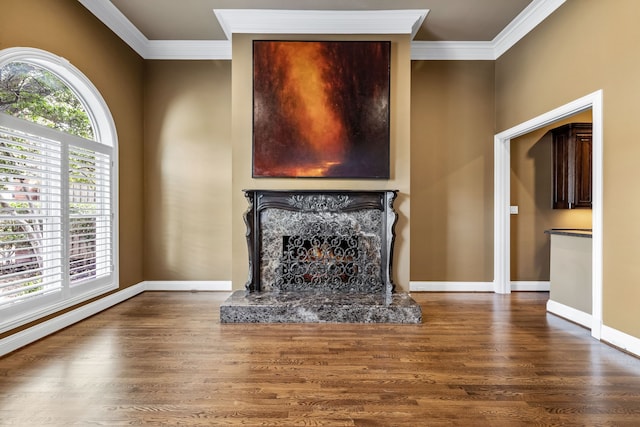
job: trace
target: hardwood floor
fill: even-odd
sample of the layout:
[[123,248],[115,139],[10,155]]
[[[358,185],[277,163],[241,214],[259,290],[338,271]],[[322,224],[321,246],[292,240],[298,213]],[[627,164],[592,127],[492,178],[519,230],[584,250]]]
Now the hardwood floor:
[[514,426],[521,425],[640,426],[640,360],[590,338],[589,331],[545,312],[547,293],[475,294],[417,293],[412,295],[423,306],[423,325],[317,324],[219,324],[219,308],[227,293],[186,293],[148,292],[0,359],[0,425],[28,426],[120,426],[124,425],[187,426],[236,425],[316,426]]

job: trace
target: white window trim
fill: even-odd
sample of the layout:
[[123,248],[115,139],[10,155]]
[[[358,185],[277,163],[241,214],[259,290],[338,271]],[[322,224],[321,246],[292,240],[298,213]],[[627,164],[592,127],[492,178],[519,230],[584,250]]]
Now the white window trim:
[[[119,233],[118,206],[118,147],[117,134],[114,121],[106,102],[92,82],[66,59],[39,49],[24,47],[15,47],[0,50],[0,68],[11,62],[21,62],[33,64],[52,72],[67,84],[83,104],[93,126],[95,143],[89,145],[96,151],[105,153],[105,146],[109,146],[112,158],[111,179],[111,199],[113,215],[112,221],[112,259],[113,269],[110,280],[105,283],[97,283],[84,291],[68,293],[63,300],[40,298],[37,306],[20,313],[0,312],[0,333],[8,331],[20,326],[39,319],[119,288],[119,252],[118,237]],[[69,141],[81,141],[86,147],[88,140],[6,115],[0,113],[0,125],[51,136],[55,139]]]

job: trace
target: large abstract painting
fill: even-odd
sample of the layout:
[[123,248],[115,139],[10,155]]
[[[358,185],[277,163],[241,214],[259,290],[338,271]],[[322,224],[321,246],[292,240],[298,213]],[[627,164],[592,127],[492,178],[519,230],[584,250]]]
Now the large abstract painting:
[[382,41],[253,41],[253,177],[305,177],[389,179],[390,162],[389,133],[390,71],[390,42]]

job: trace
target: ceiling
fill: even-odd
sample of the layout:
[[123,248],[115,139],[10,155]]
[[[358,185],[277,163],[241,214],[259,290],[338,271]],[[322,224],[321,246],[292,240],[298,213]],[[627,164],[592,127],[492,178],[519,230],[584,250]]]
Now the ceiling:
[[341,0],[153,0],[110,0],[149,40],[225,40],[226,36],[214,14],[213,9],[261,9],[316,10],[348,10],[429,9],[428,15],[415,37],[416,40],[444,41],[490,41],[526,7],[533,1],[531,0]]
[[[417,50],[417,56],[452,56],[456,60],[465,55],[472,59],[494,59],[515,42],[507,40],[506,48],[498,45],[510,37],[517,41],[562,4],[565,0],[316,0],[107,0],[98,2],[90,0],[78,0],[146,59],[230,59],[230,35],[235,32],[274,33],[320,33],[351,34],[410,33],[412,37],[412,58],[416,59],[413,51]],[[400,27],[391,26],[396,18]],[[428,47],[431,53],[419,52]]]

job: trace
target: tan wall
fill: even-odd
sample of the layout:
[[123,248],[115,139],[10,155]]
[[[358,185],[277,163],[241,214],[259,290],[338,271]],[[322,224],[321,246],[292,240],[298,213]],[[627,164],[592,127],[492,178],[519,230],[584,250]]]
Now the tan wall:
[[412,219],[411,260],[411,281],[462,281],[485,282],[493,280],[493,146],[494,124],[494,61],[414,61],[412,65],[411,110],[411,215]]
[[45,50],[65,58],[89,78],[103,96],[113,116],[118,136],[120,197],[119,208],[120,287],[124,288],[143,281],[143,109],[142,105],[143,97],[142,87],[144,67],[143,60],[78,2],[63,0],[2,0],[0,16],[0,49],[11,47],[31,47]]
[[496,79],[497,131],[504,130],[566,103],[599,89],[603,90],[604,101],[603,146],[604,178],[603,237],[604,241],[603,290],[603,316],[605,325],[640,338],[640,286],[640,264],[637,258],[640,251],[640,198],[635,197],[639,177],[637,161],[640,156],[640,146],[633,137],[633,127],[640,115],[640,86],[637,82],[640,71],[640,56],[635,54],[640,31],[636,21],[640,13],[640,3],[635,0],[619,0],[615,2],[603,2],[599,0],[582,0],[567,2],[496,62]]
[[145,280],[230,280],[231,272],[231,169],[231,61],[147,61],[145,91]]
[[511,216],[511,281],[550,281],[550,238],[544,231],[551,228],[592,228],[591,209],[552,209],[552,134],[548,131],[569,122],[591,122],[591,111],[589,110],[540,129],[512,140],[510,149],[511,157],[511,176],[510,195],[511,205],[517,205],[520,213]]
[[[640,1],[617,0],[614,6],[600,0],[569,1],[495,62],[416,61],[411,66],[409,37],[393,37],[392,95],[392,180],[384,181],[251,180],[251,35],[234,35],[231,81],[218,86],[206,80],[209,72],[221,81],[229,78],[225,65],[213,62],[197,64],[148,63],[147,101],[143,100],[144,61],[77,2],[60,0],[3,0],[0,47],[27,46],[44,49],[65,57],[89,77],[103,95],[115,119],[119,140],[120,174],[120,282],[124,288],[145,279],[225,279],[230,274],[235,289],[242,288],[247,275],[243,188],[398,188],[401,193],[397,205],[401,213],[396,250],[395,279],[400,287],[407,289],[410,276],[412,280],[492,281],[493,134],[601,88],[604,92],[604,320],[607,325],[640,338],[640,313],[636,308],[640,297],[640,265],[637,261],[639,234],[640,203],[633,197],[640,146],[631,138],[629,129],[639,114],[640,85],[635,84],[640,70],[640,57],[633,54],[640,31],[635,21],[640,14]],[[231,191],[225,194],[223,183],[214,187],[232,201],[231,220],[208,202],[200,202],[199,208],[216,210],[218,225],[205,224],[216,237],[200,238],[195,248],[183,242],[172,247],[173,236],[193,237],[195,231],[168,229],[179,204],[196,196],[191,192],[172,200],[160,180],[164,159],[173,173],[180,173],[184,164],[201,160],[183,154],[171,138],[195,127],[188,115],[213,113],[215,124],[225,113],[217,107],[196,113],[195,106],[205,107],[206,101],[193,92],[200,81],[208,94],[228,101],[224,85],[232,85]],[[225,139],[223,130],[212,130],[213,124],[201,123],[187,142],[209,156],[228,156],[229,146],[216,145]],[[204,267],[202,258],[191,259],[183,253],[210,249],[226,239],[231,239],[231,274],[226,266]],[[167,127],[149,125],[145,152],[143,148],[143,121],[162,118]],[[180,70],[194,74],[194,84],[170,80]],[[194,267],[194,272],[176,266],[176,256]],[[142,237],[146,211],[149,221],[146,240]],[[194,186],[190,177],[181,176],[177,181]],[[149,188],[145,207],[143,189],[144,177]],[[228,169],[222,168],[220,180],[229,180]],[[231,238],[220,228],[231,223]],[[143,104],[154,110],[143,116]],[[207,140],[206,131],[214,131],[215,137]],[[143,154],[149,171],[144,174]],[[205,141],[216,141],[205,149]],[[204,217],[195,213],[196,223]],[[161,91],[164,84],[170,93]]]
[[[233,59],[232,70],[233,159],[232,208],[233,219],[233,266],[232,277],[234,289],[243,289],[247,279],[248,269],[247,245],[245,236],[246,228],[241,215],[247,210],[247,203],[242,193],[244,189],[397,189],[400,193],[395,205],[400,217],[396,229],[396,243],[394,267],[394,279],[398,287],[408,291],[409,285],[410,233],[409,225],[410,207],[410,112],[410,45],[408,36],[392,36],[387,39],[392,41],[391,89],[391,180],[259,179],[251,179],[252,115],[252,42],[253,38],[286,39],[300,40],[301,36],[274,36],[262,37],[254,35],[234,34],[232,50]],[[372,37],[353,37],[319,36],[314,39],[333,40],[368,40]]]

